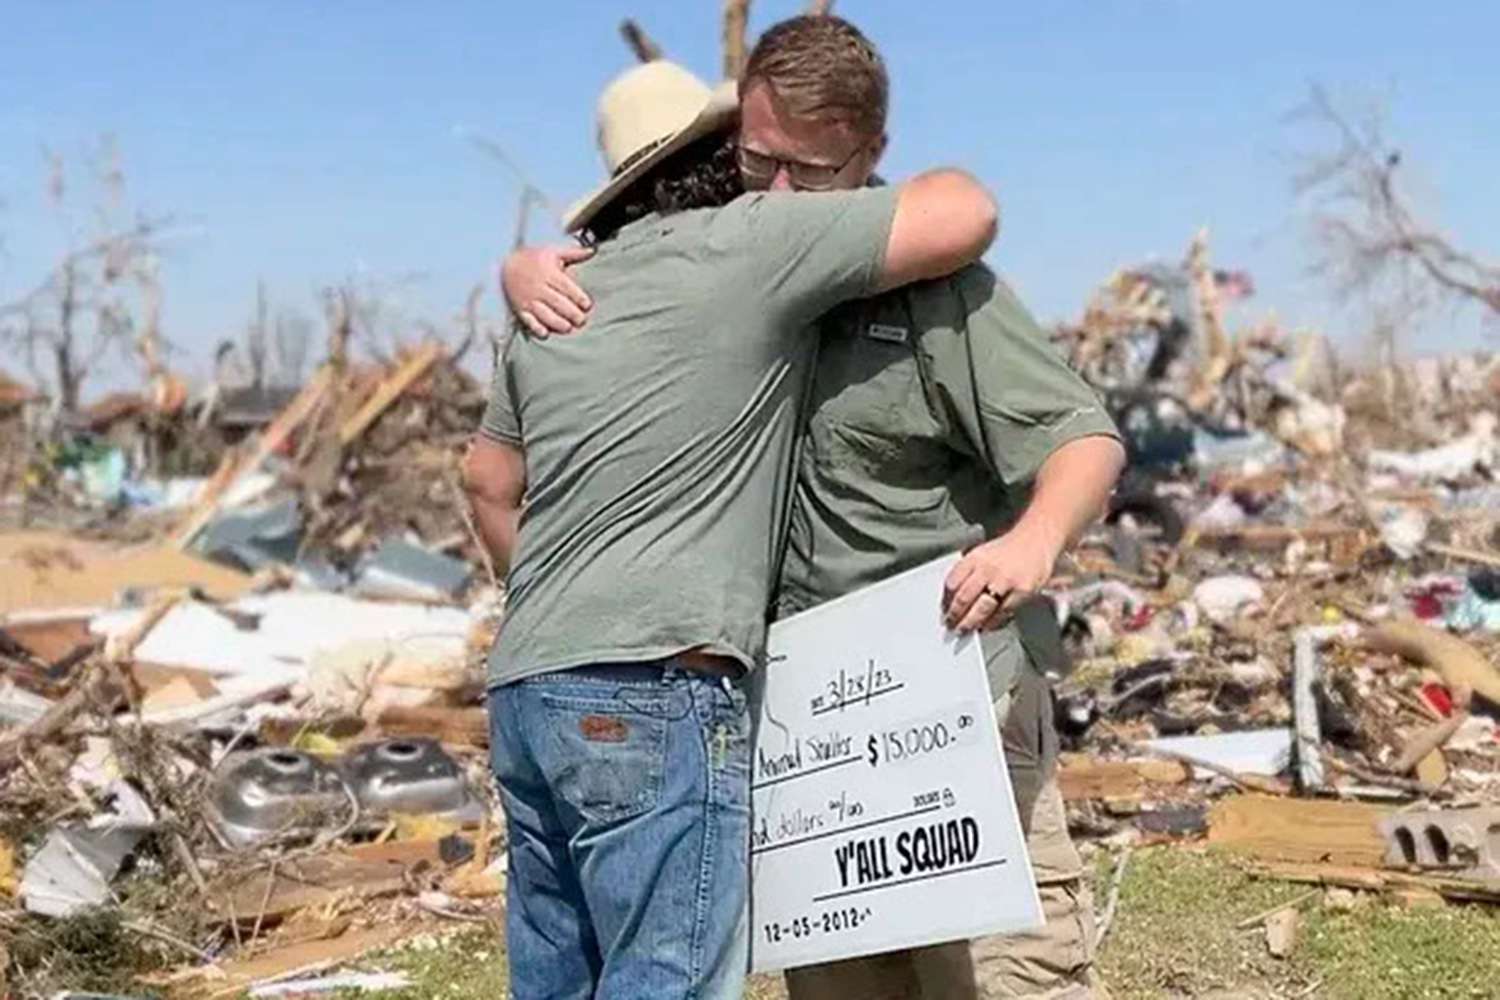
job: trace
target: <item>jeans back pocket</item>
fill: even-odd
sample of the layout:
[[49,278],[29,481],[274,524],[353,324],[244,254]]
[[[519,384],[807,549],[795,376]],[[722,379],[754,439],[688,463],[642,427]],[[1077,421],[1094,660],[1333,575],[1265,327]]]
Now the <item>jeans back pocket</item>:
[[556,795],[588,821],[596,823],[615,823],[648,813],[656,807],[660,798],[667,752],[667,732],[671,700],[630,692],[617,695],[543,694],[540,699],[548,714],[544,756],[538,761]]

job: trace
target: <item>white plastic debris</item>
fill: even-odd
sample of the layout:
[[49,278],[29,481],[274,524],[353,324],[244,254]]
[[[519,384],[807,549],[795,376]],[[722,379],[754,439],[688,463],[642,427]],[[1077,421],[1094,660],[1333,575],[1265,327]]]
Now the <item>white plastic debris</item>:
[[[236,680],[258,686],[279,681],[290,684],[305,680],[316,653],[357,640],[404,642],[418,638],[450,637],[461,646],[469,632],[470,618],[466,610],[402,603],[365,601],[337,594],[314,591],[288,591],[244,598],[221,608],[198,602],[186,602],[172,608],[135,652],[138,659],[155,664],[197,669],[216,676],[216,687],[227,695],[237,692]],[[105,613],[90,622],[94,633],[110,635],[126,632],[140,617],[140,610]]]
[[468,655],[464,636],[438,635],[409,637],[399,641],[383,639],[358,639],[314,652],[311,658],[306,685],[315,707],[376,717],[387,706],[417,707],[432,705],[460,704],[482,686],[482,675]]
[[156,821],[153,812],[133,786],[118,780],[109,789],[115,800],[113,813],[96,817],[87,823],[54,829],[25,867],[20,891],[27,911],[52,916],[68,916],[86,908],[106,904],[111,898],[110,883],[131,851]]
[[[1242,774],[1274,776],[1285,770],[1291,762],[1292,734],[1289,728],[1277,728],[1229,733],[1162,738],[1147,741],[1146,746],[1183,755]],[[1200,780],[1214,777],[1214,772],[1194,767],[1194,778]]]
[[1234,681],[1248,688],[1257,688],[1269,686],[1277,682],[1281,676],[1280,672],[1267,660],[1260,658],[1247,661],[1240,661],[1229,664],[1228,671]]
[[1246,576],[1227,575],[1209,578],[1201,582],[1194,588],[1192,596],[1195,604],[1209,620],[1217,624],[1227,624],[1248,608],[1259,606],[1264,599],[1264,589],[1258,581]]
[[1420,553],[1429,531],[1429,521],[1424,512],[1418,508],[1395,504],[1387,504],[1373,510],[1384,544],[1398,559],[1407,560],[1412,559]]
[[1495,720],[1487,716],[1475,714],[1467,718],[1445,745],[1449,749],[1462,752],[1493,752],[1500,741],[1500,734]]
[[1223,493],[1193,518],[1192,527],[1201,530],[1225,530],[1240,527],[1248,521],[1248,515],[1231,494]]
[[1481,466],[1494,468],[1500,455],[1500,441],[1495,434],[1500,421],[1492,412],[1482,411],[1471,417],[1469,434],[1448,444],[1421,452],[1407,453],[1374,450],[1368,454],[1367,463],[1370,470],[1394,472],[1415,479],[1454,481],[1469,475]]
[[381,973],[344,973],[314,978],[294,979],[253,987],[248,991],[248,996],[257,998],[294,996],[312,993],[325,993],[341,990],[375,991],[405,988],[411,985],[411,981],[405,973],[385,972]]
[[1303,454],[1322,457],[1336,454],[1343,446],[1346,415],[1342,407],[1325,403],[1286,384],[1279,387],[1286,401],[1275,410],[1274,427],[1277,437]]

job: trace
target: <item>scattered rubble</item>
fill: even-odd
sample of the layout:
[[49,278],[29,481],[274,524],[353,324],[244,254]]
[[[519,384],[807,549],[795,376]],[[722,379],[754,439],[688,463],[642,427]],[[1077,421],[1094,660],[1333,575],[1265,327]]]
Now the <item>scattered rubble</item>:
[[[379,988],[397,979],[347,965],[360,955],[444,923],[497,920],[505,879],[502,828],[487,773],[482,659],[505,604],[460,500],[457,463],[484,406],[484,385],[429,342],[380,365],[354,365],[338,348],[304,385],[278,392],[121,395],[66,428],[35,419],[45,398],[0,377],[0,641],[0,948],[8,984],[42,993],[141,984],[173,996]],[[1059,683],[1060,779],[1074,832],[1114,841],[1199,839],[1242,855],[1254,871],[1327,889],[1500,902],[1492,812],[1500,787],[1500,464],[1496,436],[1500,358],[1481,356],[1343,370],[1324,340],[1265,321],[1231,330],[1226,307],[1254,291],[1248,275],[1213,268],[1201,233],[1182,267],[1130,268],[1111,278],[1057,342],[1105,396],[1125,432],[1132,464],[1108,518],[1064,560],[1049,592],[1077,668]],[[1276,955],[1296,948],[1295,906],[1258,918]]]
[[[121,394],[92,409],[75,436],[26,449],[32,472],[0,480],[0,858],[0,906],[15,908],[0,925],[5,982],[35,992],[118,989],[129,981],[172,996],[222,995],[229,985],[265,996],[399,987],[402,977],[372,971],[336,975],[339,964],[447,920],[494,920],[504,885],[502,829],[486,772],[482,661],[504,601],[486,572],[457,489],[457,463],[484,406],[484,387],[430,342],[379,368],[329,360],[300,390],[250,400],[210,398],[211,414],[177,399],[166,412],[151,399]],[[38,403],[34,395],[5,386],[0,421]],[[195,434],[220,442],[212,448],[174,444]]]
[[[1197,236],[1183,266],[1123,270],[1099,289],[1079,323],[1058,329],[1058,344],[1105,395],[1126,435],[1131,466],[1107,524],[1084,541],[1053,583],[1054,604],[1079,666],[1060,686],[1058,718],[1066,749],[1060,777],[1075,831],[1114,838],[1206,837],[1277,877],[1407,894],[1500,901],[1500,877],[1481,864],[1492,827],[1472,825],[1500,792],[1500,659],[1500,463],[1496,443],[1500,357],[1482,355],[1342,372],[1319,337],[1286,334],[1270,319],[1231,333],[1224,308],[1251,288],[1244,276],[1208,267],[1206,235]],[[1387,851],[1385,828],[1407,831],[1399,841]]]

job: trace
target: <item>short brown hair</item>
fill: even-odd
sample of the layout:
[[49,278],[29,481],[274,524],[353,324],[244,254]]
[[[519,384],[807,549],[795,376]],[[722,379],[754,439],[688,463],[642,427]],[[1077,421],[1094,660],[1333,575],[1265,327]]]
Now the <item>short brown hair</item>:
[[871,138],[884,132],[887,113],[889,83],[885,65],[874,45],[851,23],[834,15],[802,15],[779,22],[763,33],[750,55],[740,81],[742,95],[755,83],[764,82],[794,116],[838,121]]

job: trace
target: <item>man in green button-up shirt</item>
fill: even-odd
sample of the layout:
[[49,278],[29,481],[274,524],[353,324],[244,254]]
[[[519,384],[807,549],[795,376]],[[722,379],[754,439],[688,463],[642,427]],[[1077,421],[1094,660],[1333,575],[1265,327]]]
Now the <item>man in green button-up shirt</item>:
[[[953,628],[980,629],[1011,776],[1049,926],[1035,934],[931,947],[789,971],[792,1000],[835,998],[1087,997],[1103,995],[1089,984],[1093,924],[1080,861],[1068,838],[1056,783],[1051,694],[1044,672],[1059,668],[1060,640],[1044,603],[1031,599],[1050,577],[1059,554],[1100,512],[1124,461],[1116,430],[1091,389],[1070,371],[1010,289],[988,269],[978,264],[955,275],[841,307],[825,317],[798,470],[778,614],[794,613],[953,551],[965,550],[943,596]],[[837,17],[801,17],[774,25],[757,43],[741,81],[740,164],[748,189],[855,189],[869,183],[885,143],[886,77],[879,55],[858,30]],[[526,250],[506,263],[507,297],[527,324],[561,333],[583,324],[590,303],[559,266],[574,253]]]

